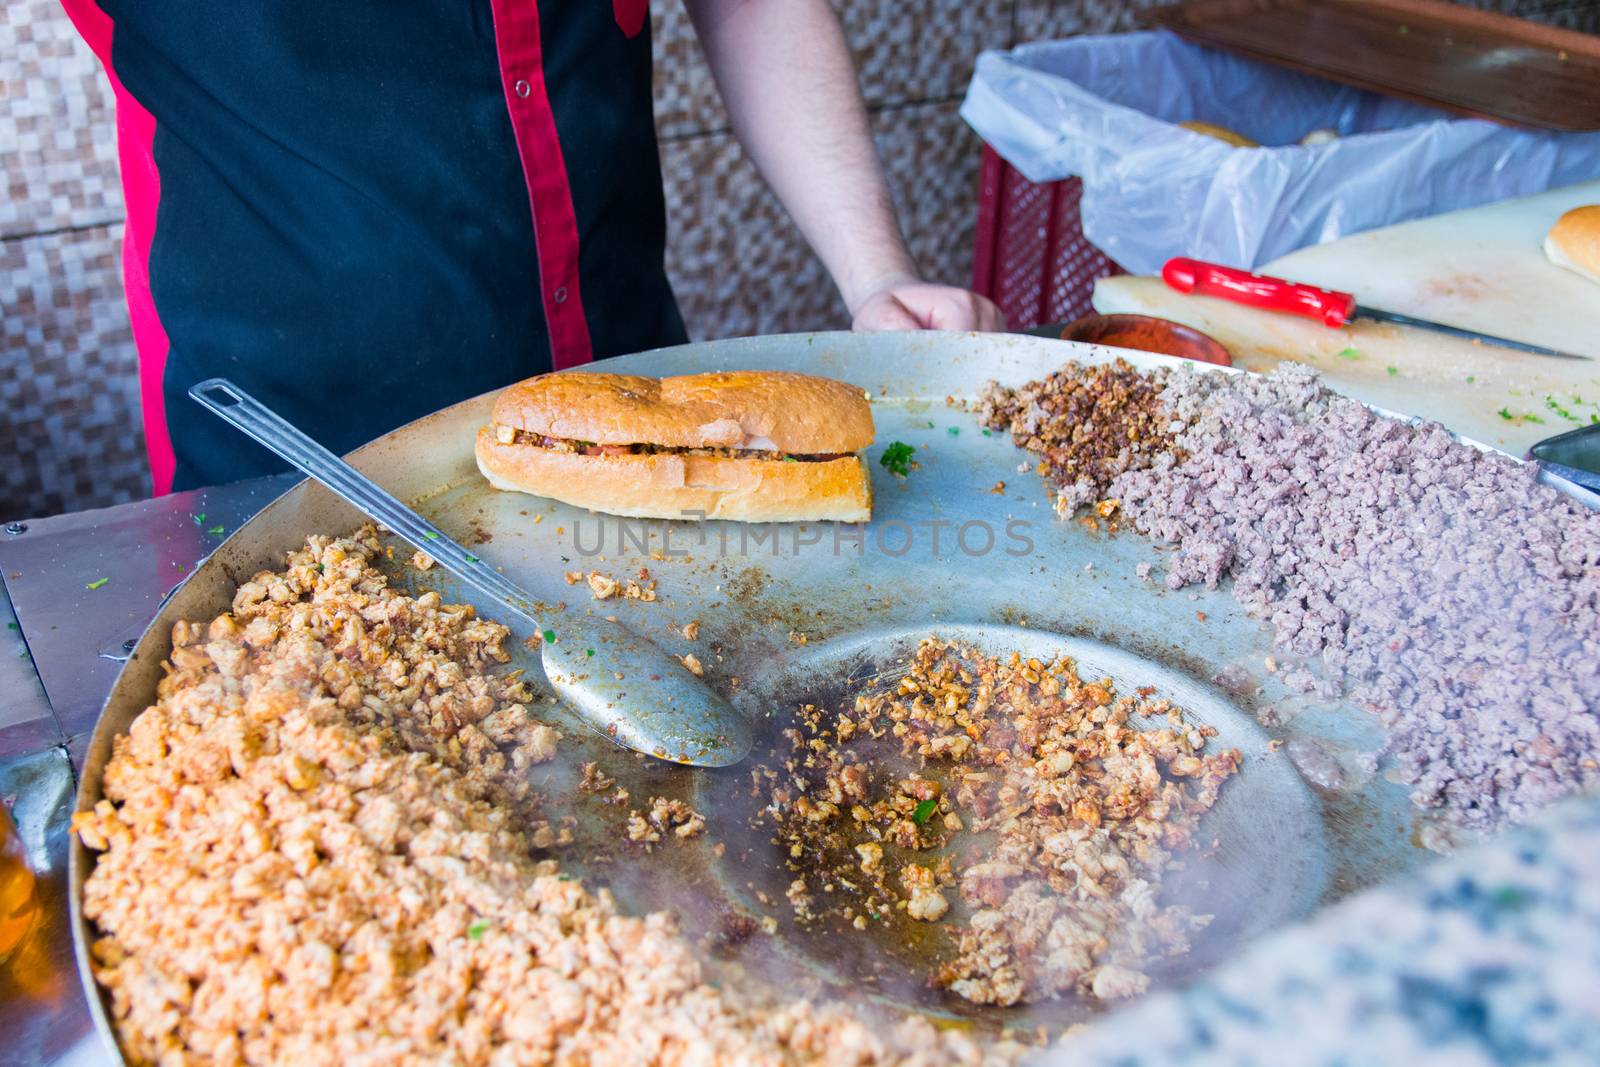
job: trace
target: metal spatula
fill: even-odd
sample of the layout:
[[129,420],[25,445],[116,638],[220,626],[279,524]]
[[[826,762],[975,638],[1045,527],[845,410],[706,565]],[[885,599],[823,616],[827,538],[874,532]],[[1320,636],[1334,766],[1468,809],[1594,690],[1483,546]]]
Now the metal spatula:
[[213,378],[188,390],[193,399],[428,555],[485,599],[486,605],[520,616],[549,637],[542,644],[542,665],[554,690],[615,743],[672,762],[711,767],[729,766],[745,758],[753,744],[750,728],[743,716],[667,652],[619,624],[592,616],[564,615],[557,621],[535,615],[531,596],[380,487],[225,378]]

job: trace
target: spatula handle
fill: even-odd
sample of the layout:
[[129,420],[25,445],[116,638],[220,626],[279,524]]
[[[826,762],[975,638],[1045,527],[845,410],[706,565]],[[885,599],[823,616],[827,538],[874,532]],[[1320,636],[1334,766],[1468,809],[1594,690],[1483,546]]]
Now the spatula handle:
[[295,467],[432,558],[476,592],[539,625],[532,609],[530,595],[407,506],[239,387],[222,377],[196,383],[189,391],[191,398]]

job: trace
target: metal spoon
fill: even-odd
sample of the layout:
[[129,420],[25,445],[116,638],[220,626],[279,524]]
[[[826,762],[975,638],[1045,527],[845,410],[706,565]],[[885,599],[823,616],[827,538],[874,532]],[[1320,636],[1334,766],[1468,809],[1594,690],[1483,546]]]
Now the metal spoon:
[[743,760],[752,746],[752,734],[744,717],[667,652],[619,624],[590,616],[564,616],[557,629],[549,628],[533,611],[534,598],[360,473],[227,379],[213,378],[188,390],[193,399],[428,555],[489,602],[528,621],[543,634],[542,664],[553,689],[595,726],[620,745],[673,762],[708,767],[728,766]]

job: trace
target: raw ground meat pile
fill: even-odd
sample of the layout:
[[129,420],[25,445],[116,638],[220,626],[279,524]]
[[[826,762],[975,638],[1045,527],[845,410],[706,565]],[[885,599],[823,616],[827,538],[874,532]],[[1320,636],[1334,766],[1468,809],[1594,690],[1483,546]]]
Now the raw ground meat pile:
[[955,948],[934,974],[932,983],[975,1003],[1011,1006],[1073,992],[1108,1001],[1145,992],[1151,961],[1188,952],[1191,933],[1210,921],[1183,906],[1157,903],[1163,872],[1195,844],[1195,827],[1239,766],[1239,751],[1202,752],[1214,729],[1189,723],[1177,708],[1144,692],[1119,696],[1108,679],[1082,680],[1072,660],[997,659],[929,637],[889,687],[860,692],[838,709],[803,707],[781,764],[753,770],[756,789],[768,799],[758,822],[774,826],[794,879],[787,894],[801,923],[838,918],[862,931],[877,923],[909,942],[905,922],[946,922]]
[[[1323,658],[1328,696],[1346,687],[1388,727],[1388,748],[1419,806],[1437,810],[1454,824],[1484,829],[1524,817],[1564,795],[1600,784],[1600,516],[1535,482],[1532,468],[1454,441],[1440,425],[1387,419],[1325,388],[1311,369],[1287,363],[1266,377],[1183,370],[1164,377],[1161,397],[1175,448],[1113,478],[1102,490],[1141,531],[1178,547],[1166,574],[1169,588],[1233,578],[1236,598],[1273,624],[1279,644],[1297,654]],[[1307,692],[1317,683],[1303,668],[1284,677],[1291,686]]]
[[132,1063],[452,1064],[973,1064],[1008,1053],[911,1017],[896,1027],[866,1022],[846,1008],[798,1003],[758,1010],[709,985],[689,941],[666,914],[624,917],[605,893],[572,880],[545,851],[563,839],[540,820],[523,768],[554,756],[557,733],[529,716],[524,686],[489,669],[505,660],[506,630],[430,593],[413,599],[390,589],[371,561],[379,544],[370,528],[347,540],[311,539],[281,573],[262,573],[239,588],[231,611],[207,625],[179,624],[158,699],[117,742],[104,776],[106,799],[74,820],[77,834],[99,857],[84,889],[85,911],[100,933],[91,952],[123,1048]]

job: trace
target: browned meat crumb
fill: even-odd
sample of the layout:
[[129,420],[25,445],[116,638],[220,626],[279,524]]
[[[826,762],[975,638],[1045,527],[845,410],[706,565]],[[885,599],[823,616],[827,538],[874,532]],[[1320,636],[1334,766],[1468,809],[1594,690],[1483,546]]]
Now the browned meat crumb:
[[431,569],[435,565],[435,561],[432,556],[425,552],[418,550],[413,553],[410,559],[411,566],[419,570],[426,571]]
[[[134,1064],[242,1063],[371,1064],[752,1064],[768,1067],[991,1062],[1015,1057],[1016,1048],[981,1049],[969,1036],[939,1033],[920,1017],[883,1027],[842,1006],[798,1002],[758,1010],[713,987],[669,915],[621,916],[607,893],[592,893],[533,850],[571,837],[538,819],[525,768],[554,754],[556,733],[527,714],[528,693],[517,679],[491,672],[504,658],[505,629],[431,593],[413,598],[394,592],[370,564],[379,544],[369,527],[351,539],[312,538],[282,572],[261,574],[240,586],[231,611],[208,624],[180,623],[157,700],[116,743],[104,776],[106,799],[73,821],[82,841],[99,853],[84,889],[85,913],[98,932],[90,955],[127,1060]],[[668,804],[665,816],[676,832],[695,823]]]
[[[1105,1000],[1143,991],[1148,961],[1188,951],[1190,933],[1209,921],[1180,906],[1159,906],[1155,899],[1163,873],[1192,843],[1195,828],[1239,763],[1238,751],[1202,752],[1214,729],[1189,723],[1179,710],[1145,690],[1119,698],[1109,680],[1081,680],[1071,660],[993,659],[928,637],[893,686],[862,692],[836,711],[803,705],[781,766],[753,768],[751,781],[770,799],[759,819],[774,824],[796,878],[788,894],[798,920],[805,924],[834,913],[847,920],[900,913],[914,921],[954,920],[959,948],[935,976],[938,984],[974,1002],[1008,1005],[1075,991]],[[859,745],[886,741],[923,769],[901,777]],[[985,834],[981,859],[962,866],[951,857],[961,833]]]
[[597,571],[590,571],[587,576],[587,583],[595,600],[605,600],[617,596],[621,589],[621,585],[617,580]]
[[685,667],[693,674],[697,676],[704,676],[704,668],[700,660],[693,653],[682,656],[681,661]]
[[697,620],[692,620],[684,625],[681,632],[684,638],[690,641],[696,641],[700,633],[701,623]]
[[656,582],[652,580],[643,585],[636,581],[630,579],[625,582],[624,594],[626,598],[639,600],[643,602],[653,602],[657,600]]
[[586,762],[581,766],[582,776],[579,786],[581,792],[597,794],[607,792],[615,785],[615,780],[600,771],[596,762]]

